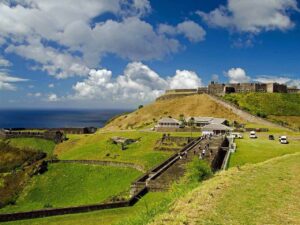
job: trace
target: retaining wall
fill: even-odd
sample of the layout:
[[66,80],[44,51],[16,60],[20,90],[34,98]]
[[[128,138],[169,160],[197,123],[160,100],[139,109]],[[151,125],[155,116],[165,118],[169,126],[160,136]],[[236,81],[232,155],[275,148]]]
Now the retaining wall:
[[136,193],[132,198],[127,201],[114,202],[108,203],[99,204],[95,204],[80,206],[71,207],[59,208],[55,208],[39,210],[24,212],[14,213],[0,214],[0,222],[14,221],[18,220],[29,219],[45,217],[61,215],[88,212],[99,210],[117,208],[126,207],[134,205],[138,200],[148,192],[147,188],[143,188],[143,189]]

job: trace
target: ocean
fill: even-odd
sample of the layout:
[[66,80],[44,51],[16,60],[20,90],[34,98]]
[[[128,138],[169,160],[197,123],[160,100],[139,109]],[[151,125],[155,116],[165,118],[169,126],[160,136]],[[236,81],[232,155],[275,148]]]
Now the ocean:
[[57,109],[45,110],[23,110],[19,109],[15,110],[9,109],[2,110],[1,108],[0,113],[0,128],[61,128],[72,127],[76,128],[93,126],[98,128],[103,127],[106,122],[111,118],[122,113],[130,111],[128,110],[117,109],[107,110],[109,109],[101,110],[88,110],[84,109],[66,110]]

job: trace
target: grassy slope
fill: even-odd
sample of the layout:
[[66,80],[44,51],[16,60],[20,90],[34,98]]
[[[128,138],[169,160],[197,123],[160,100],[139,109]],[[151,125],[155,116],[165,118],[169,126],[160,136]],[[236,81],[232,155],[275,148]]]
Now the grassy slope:
[[[115,161],[130,162],[142,165],[147,169],[154,166],[168,157],[172,153],[168,152],[154,151],[153,148],[157,140],[162,137],[160,133],[152,132],[127,131],[125,132],[119,132],[97,133],[93,135],[68,135],[69,140],[58,145],[55,150],[55,154],[57,154],[60,159],[78,159],[101,160]],[[128,147],[125,151],[121,151],[120,146],[113,144],[108,140],[114,136],[118,136],[132,138],[142,138],[139,142],[131,144]],[[111,154],[108,157],[107,154]]]
[[122,168],[73,164],[50,164],[49,169],[45,174],[33,177],[30,182],[23,191],[17,201],[16,205],[6,207],[0,210],[0,212],[25,211],[36,209],[42,209],[47,204],[57,207],[73,206],[87,204],[99,203],[107,199],[124,191],[127,191],[132,181],[142,174],[140,172],[130,168]]
[[48,154],[46,155],[52,155],[53,151],[55,147],[55,143],[52,141],[43,139],[35,138],[13,138],[9,140],[9,144],[12,146],[19,148],[27,148],[35,150],[39,150],[44,152]]
[[154,123],[153,119],[158,120],[164,116],[171,116],[178,119],[180,114],[184,114],[186,116],[205,116],[222,117],[226,118],[230,120],[234,120],[241,121],[241,119],[231,112],[231,111],[224,107],[219,105],[212,100],[211,100],[204,94],[202,95],[197,95],[178,98],[169,100],[157,101],[127,115],[121,116],[111,122],[105,126],[105,129],[117,130],[120,129],[126,129],[144,127],[148,127],[156,123]]
[[280,122],[280,121],[288,123],[291,127],[298,128],[300,127],[300,94],[293,94],[271,93],[248,93],[246,94],[231,94],[224,97],[225,99],[234,103],[256,115],[260,114],[266,116],[270,119],[274,121]]
[[[285,131],[286,132],[275,130],[267,133],[257,133],[258,139],[250,139],[247,132],[244,135],[244,139],[236,140],[237,145],[237,149],[236,153],[232,154],[229,163],[229,167],[245,165],[243,164],[248,163],[256,163],[260,162],[276,157],[287,154],[295,153],[296,152],[300,152],[300,143],[299,134]],[[288,135],[289,140],[290,144],[284,145],[279,143],[278,139],[280,135]],[[268,134],[274,134],[276,140],[268,140]]]
[[158,217],[153,224],[253,224],[300,224],[300,163],[300,153],[292,155],[288,155],[280,157],[258,164],[244,166],[239,170],[235,168],[220,173],[210,180],[206,181],[200,186],[186,196],[178,200],[171,208],[169,212]]

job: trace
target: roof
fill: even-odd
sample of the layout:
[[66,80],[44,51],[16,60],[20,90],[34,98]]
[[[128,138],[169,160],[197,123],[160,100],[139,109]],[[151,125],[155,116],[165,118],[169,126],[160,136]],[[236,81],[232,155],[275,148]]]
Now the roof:
[[222,124],[209,124],[205,126],[202,128],[202,131],[210,131],[219,130],[223,130],[228,131],[233,130],[233,129],[229,127]]
[[187,117],[186,120],[188,121],[192,118],[194,118],[195,123],[198,123],[196,122],[201,123],[201,122],[204,123],[208,123],[221,124],[225,122],[227,120],[223,118],[206,117]]
[[180,123],[179,120],[173,118],[165,117],[166,118],[162,118],[157,122],[160,123],[178,123],[179,124]]

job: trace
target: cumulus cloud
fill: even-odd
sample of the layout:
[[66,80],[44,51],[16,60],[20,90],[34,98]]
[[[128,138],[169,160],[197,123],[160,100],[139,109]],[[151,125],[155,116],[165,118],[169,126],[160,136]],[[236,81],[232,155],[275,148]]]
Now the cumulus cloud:
[[51,83],[47,86],[50,88],[54,88],[56,86],[52,83]]
[[194,88],[202,85],[201,79],[197,75],[195,72],[183,70],[184,71],[177,70],[175,75],[172,77],[163,78],[158,74],[146,65],[140,62],[132,62],[127,65],[122,75],[113,78],[111,71],[105,69],[97,70],[91,70],[88,77],[82,81],[76,83],[73,87],[75,94],[69,98],[76,99],[99,99],[106,100],[108,99],[116,102],[125,100],[129,103],[144,102],[150,101],[161,95],[165,89],[172,88]]
[[176,26],[175,27],[167,24],[160,24],[158,30],[160,34],[165,34],[173,36],[176,35],[181,34],[185,36],[189,41],[194,42],[199,42],[204,40],[205,39],[206,31],[198,24],[193,21],[185,21],[181,23],[180,23]]
[[195,72],[186,70],[176,70],[176,72],[175,76],[169,78],[169,88],[173,89],[190,88],[196,88],[200,86],[202,86],[202,82],[198,75]]
[[14,83],[28,81],[27,79],[20,78],[12,76],[9,75],[5,73],[0,71],[0,90],[8,90],[13,91],[17,89],[15,85],[14,84]]
[[294,23],[290,17],[290,12],[295,11],[299,11],[296,0],[242,0],[244,1],[236,0],[228,0],[227,6],[222,6],[208,13],[206,13],[198,10],[197,14],[201,16],[203,20],[209,24],[217,27],[228,28],[232,30],[243,32],[258,33],[263,31],[278,30],[286,30],[290,29],[294,27]]
[[44,47],[40,41],[40,40],[35,39],[30,41],[30,45],[11,45],[7,47],[6,52],[9,53],[16,53],[21,56],[27,59],[33,60],[38,63],[39,66],[37,68],[47,72],[52,75],[58,78],[65,78],[71,76],[77,75],[82,76],[86,75],[90,69],[86,67],[84,63],[80,57],[73,56],[65,52],[61,52],[53,48],[49,47]]
[[245,70],[241,68],[231,68],[227,73],[226,71],[226,75],[227,75],[229,79],[229,83],[244,83],[252,81],[250,80],[252,79],[248,76],[246,74]]
[[[58,78],[65,78],[73,76],[87,76],[91,68],[98,67],[101,62],[102,57],[108,54],[113,54],[126,59],[136,61],[144,60],[161,59],[167,55],[177,52],[180,48],[180,43],[175,37],[171,37],[165,33],[159,33],[153,26],[142,19],[146,15],[151,12],[151,6],[149,0],[77,0],[75,5],[74,1],[68,0],[53,1],[53,0],[8,0],[0,2],[0,40],[8,45],[5,53],[12,53],[17,54],[33,62],[37,63],[37,66],[32,66],[33,69],[39,69]],[[187,21],[178,25],[176,29],[177,34],[182,34],[187,37],[190,41],[195,42],[203,40],[205,35],[203,28],[191,21]],[[116,19],[108,19],[95,22],[95,19],[106,13]]]

